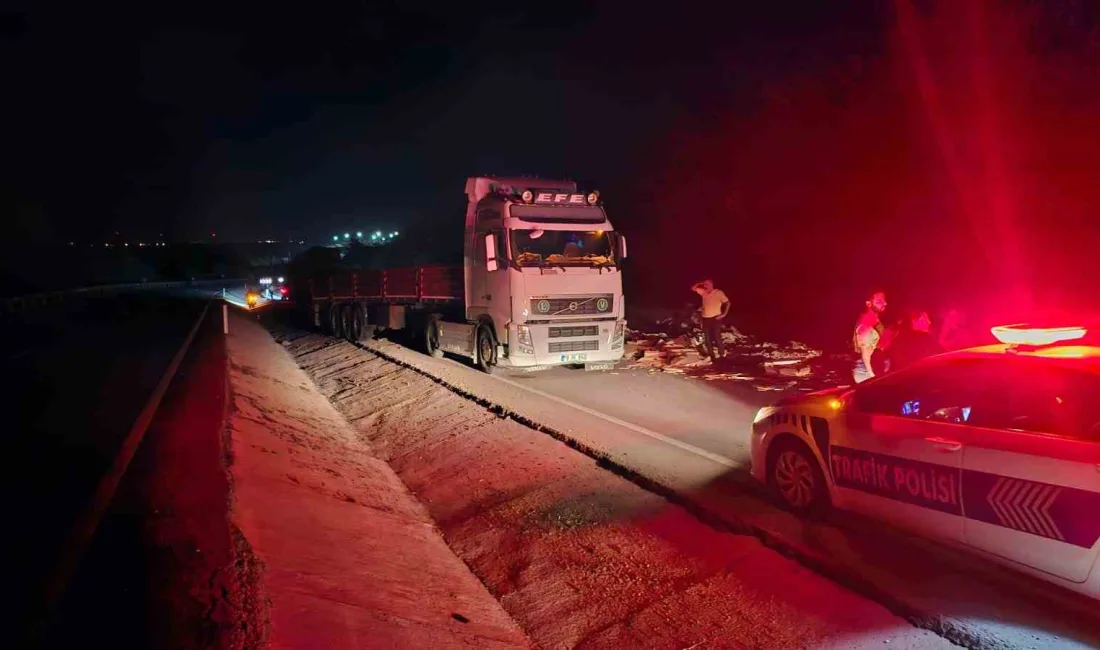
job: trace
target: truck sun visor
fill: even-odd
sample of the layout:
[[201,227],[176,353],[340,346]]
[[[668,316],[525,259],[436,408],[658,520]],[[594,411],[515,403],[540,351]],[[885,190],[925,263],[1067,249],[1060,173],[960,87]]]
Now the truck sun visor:
[[601,223],[606,220],[606,216],[601,206],[592,206],[572,205],[548,207],[549,206],[515,204],[510,207],[510,216],[530,222],[555,222],[578,223]]

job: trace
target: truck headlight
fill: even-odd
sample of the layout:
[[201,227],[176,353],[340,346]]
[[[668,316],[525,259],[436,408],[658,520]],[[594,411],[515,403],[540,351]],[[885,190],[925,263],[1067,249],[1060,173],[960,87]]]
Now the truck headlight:
[[625,321],[616,321],[611,341],[611,349],[614,350],[622,349],[624,344],[625,332]]
[[517,347],[519,352],[534,355],[534,349],[530,329],[528,325],[517,325]]

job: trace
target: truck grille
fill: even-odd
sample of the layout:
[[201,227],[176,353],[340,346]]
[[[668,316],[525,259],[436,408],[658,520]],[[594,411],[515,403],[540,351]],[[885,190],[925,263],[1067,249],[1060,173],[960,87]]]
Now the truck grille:
[[549,353],[573,352],[588,351],[594,351],[599,349],[599,341],[595,340],[587,340],[583,341],[553,342],[549,343]]
[[601,295],[560,298],[536,298],[531,300],[530,307],[532,313],[539,316],[563,316],[611,314],[613,306],[613,294],[602,294]]
[[549,327],[549,338],[566,338],[573,337],[594,336],[598,336],[598,326],[591,326],[559,327]]

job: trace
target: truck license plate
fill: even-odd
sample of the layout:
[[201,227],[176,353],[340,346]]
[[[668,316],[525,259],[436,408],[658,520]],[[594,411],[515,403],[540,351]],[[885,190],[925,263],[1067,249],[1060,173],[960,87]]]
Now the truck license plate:
[[561,354],[561,362],[566,363],[577,362],[581,362],[585,361],[587,357],[587,353],[572,353],[568,354]]

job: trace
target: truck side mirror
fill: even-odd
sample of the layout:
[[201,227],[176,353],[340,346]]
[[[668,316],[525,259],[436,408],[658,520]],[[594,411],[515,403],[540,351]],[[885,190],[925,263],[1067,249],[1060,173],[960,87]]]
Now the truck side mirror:
[[498,270],[499,264],[496,255],[496,246],[495,235],[491,233],[485,235],[485,261],[487,270],[491,272]]
[[627,255],[627,244],[626,239],[624,235],[620,233],[617,237],[618,248],[617,255],[620,260],[626,259]]

